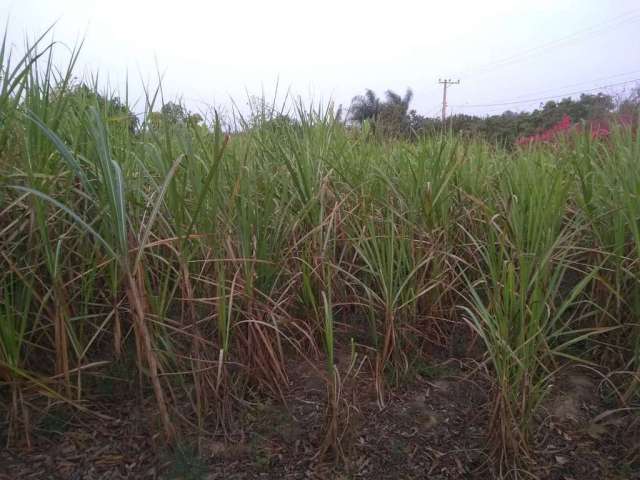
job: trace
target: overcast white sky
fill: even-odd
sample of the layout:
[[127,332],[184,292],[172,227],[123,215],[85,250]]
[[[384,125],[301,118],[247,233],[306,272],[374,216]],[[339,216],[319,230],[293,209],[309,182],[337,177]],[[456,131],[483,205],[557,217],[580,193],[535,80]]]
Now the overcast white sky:
[[[157,64],[164,75],[163,86],[166,99],[181,97],[193,111],[207,103],[228,104],[230,95],[241,105],[249,93],[272,92],[278,80],[282,93],[288,89],[302,97],[348,105],[352,97],[370,87],[381,96],[387,88],[402,93],[409,86],[415,91],[413,107],[423,114],[437,116],[442,93],[439,77],[460,78],[461,84],[449,89],[450,113],[486,113],[534,108],[547,97],[640,79],[640,0],[483,0],[435,1],[275,0],[181,1],[145,0],[0,0],[0,22],[9,18],[9,41],[18,47],[56,21],[54,39],[71,46],[84,36],[85,42],[77,74],[99,71],[102,78],[109,77],[112,86],[122,86],[127,73],[133,97],[141,96],[141,81],[154,79]],[[631,87],[632,83],[609,88],[611,92]]]

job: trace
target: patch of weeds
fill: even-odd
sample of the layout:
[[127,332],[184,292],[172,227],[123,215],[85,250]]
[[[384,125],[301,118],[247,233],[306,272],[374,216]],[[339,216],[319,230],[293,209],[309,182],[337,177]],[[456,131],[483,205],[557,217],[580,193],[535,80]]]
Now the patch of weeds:
[[440,364],[431,364],[422,359],[419,358],[414,360],[407,370],[403,374],[401,380],[405,383],[410,383],[420,379],[433,380],[449,376],[455,374],[455,369],[449,366]]
[[48,410],[40,419],[37,427],[41,432],[45,433],[49,436],[56,436],[63,435],[68,430],[71,420],[69,412],[64,408],[55,408],[55,407]]
[[207,467],[205,463],[198,454],[196,449],[187,444],[179,444],[167,459],[170,464],[166,474],[162,477],[168,480],[200,480],[204,478],[207,473]]
[[269,402],[259,403],[246,415],[246,419],[252,423],[256,432],[266,437],[270,437],[277,436],[283,438],[297,437],[304,432],[296,423],[287,409],[280,405]]
[[[473,342],[473,335],[467,325],[458,325],[453,330],[448,340],[448,342],[450,353],[453,357],[468,357],[470,353],[469,347]],[[486,298],[483,293],[481,298]]]
[[388,362],[384,367],[383,372],[383,376],[385,384],[389,387],[397,387],[402,384],[410,383],[416,378],[411,375],[411,369],[405,369],[397,367],[390,362]]
[[249,408],[245,409],[243,413],[243,422],[252,425],[252,427],[257,423],[259,427],[264,420],[265,415],[272,406],[270,400],[256,400],[253,405]]
[[631,463],[623,463],[615,470],[618,470],[614,473],[618,476],[612,478],[617,479],[623,480],[621,479],[635,478],[631,476],[637,472],[640,465],[634,465]]
[[619,396],[612,391],[605,391],[600,397],[601,400],[605,408],[612,409],[616,408],[619,404]]
[[114,361],[108,364],[106,368],[97,374],[86,377],[85,385],[87,389],[100,396],[111,397],[128,393],[135,380],[135,373],[137,369],[133,355],[124,355],[120,360]]
[[452,375],[455,371],[455,369],[447,365],[429,364],[423,360],[419,359],[414,364],[410,370],[414,370],[415,374],[425,379],[432,379],[430,380],[446,377]]
[[250,446],[252,454],[253,462],[258,469],[262,470],[266,470],[270,467],[271,461],[271,456],[269,453],[268,449],[263,446],[262,443],[258,437],[253,437],[250,442]]
[[390,441],[389,458],[392,460],[393,464],[405,463],[407,458],[408,452],[408,448],[406,444],[402,441],[397,439],[393,439]]

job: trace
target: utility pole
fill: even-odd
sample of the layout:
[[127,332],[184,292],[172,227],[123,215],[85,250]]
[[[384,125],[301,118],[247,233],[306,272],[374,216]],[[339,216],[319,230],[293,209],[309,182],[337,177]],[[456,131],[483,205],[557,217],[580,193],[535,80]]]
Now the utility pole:
[[438,83],[443,85],[443,90],[442,113],[442,122],[444,127],[446,119],[447,97],[447,89],[449,85],[456,85],[460,83],[460,80],[455,81],[455,82],[450,79],[439,79]]

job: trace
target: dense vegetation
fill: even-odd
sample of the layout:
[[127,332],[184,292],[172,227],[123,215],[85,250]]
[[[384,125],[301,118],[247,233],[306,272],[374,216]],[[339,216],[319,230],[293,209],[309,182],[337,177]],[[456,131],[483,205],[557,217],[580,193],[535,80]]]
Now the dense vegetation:
[[401,97],[393,91],[386,91],[386,100],[380,100],[372,90],[366,90],[364,95],[354,97],[349,110],[349,118],[359,124],[366,120],[379,125],[378,129],[383,136],[410,139],[419,138],[426,135],[439,135],[445,127],[452,133],[476,139],[480,139],[509,148],[515,145],[519,138],[532,136],[547,131],[567,117],[575,124],[614,121],[620,118],[636,121],[640,110],[640,87],[634,87],[629,94],[618,99],[611,95],[603,93],[591,94],[581,94],[578,99],[567,97],[559,101],[549,100],[533,111],[514,111],[508,110],[502,113],[484,116],[464,114],[451,115],[444,126],[440,118],[425,117],[409,107],[413,95],[410,89]]
[[[494,384],[488,447],[503,468],[526,462],[535,414],[556,373],[567,364],[586,364],[608,378],[614,403],[626,408],[638,405],[640,357],[640,270],[640,139],[629,129],[614,129],[606,140],[578,134],[553,144],[506,150],[478,140],[439,134],[408,141],[379,138],[368,121],[355,130],[336,120],[332,109],[294,108],[295,121],[275,121],[269,109],[254,110],[240,133],[226,136],[216,118],[210,124],[173,106],[163,108],[156,92],[148,92],[145,117],[139,122],[120,98],[72,82],[73,60],[66,72],[55,73],[45,47],[11,63],[3,46],[0,57],[0,397],[8,413],[8,441],[13,443],[29,439],[29,412],[52,398],[85,410],[98,381],[117,365],[136,365],[142,391],[154,398],[158,429],[170,443],[188,430],[198,433],[214,424],[223,427],[243,408],[242,399],[255,395],[284,396],[291,362],[308,362],[327,385],[327,423],[320,453],[339,456],[344,404],[341,387],[359,366],[382,408],[417,356],[428,363],[424,345],[479,340]],[[334,354],[348,350],[352,362],[336,364]],[[405,115],[409,97],[395,99]]]

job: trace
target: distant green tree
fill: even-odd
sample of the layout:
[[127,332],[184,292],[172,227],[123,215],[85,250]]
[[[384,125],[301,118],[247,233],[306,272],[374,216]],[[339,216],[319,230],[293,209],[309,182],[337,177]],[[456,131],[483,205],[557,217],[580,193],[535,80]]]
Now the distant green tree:
[[204,125],[204,119],[201,114],[189,111],[185,106],[176,102],[170,101],[162,105],[160,112],[149,112],[146,119],[146,128],[157,129],[164,124],[172,126],[182,125],[191,128],[201,128],[206,129],[206,125]]
[[413,97],[413,93],[411,89],[407,89],[403,97],[390,89],[385,92],[385,100],[381,101],[371,89],[367,89],[364,95],[358,95],[352,99],[350,110],[350,120],[355,122],[361,124],[365,121],[372,121],[377,130],[386,136],[408,136],[411,131],[412,121],[415,121],[415,113],[413,120],[409,112],[410,103]]
[[617,112],[622,115],[631,116],[633,121],[638,121],[638,116],[640,116],[640,84],[639,86],[634,87],[628,95],[620,101],[617,107]]
[[190,126],[196,126],[201,124],[204,120],[202,116],[200,114],[196,113],[190,113],[186,118],[186,123]]
[[537,130],[546,130],[560,122],[565,115],[569,116],[573,122],[579,122],[585,120],[601,119],[607,116],[614,108],[613,96],[602,93],[596,94],[581,94],[579,99],[565,98],[558,102],[554,101],[547,101],[540,110],[535,110],[532,114]]
[[386,90],[386,99],[382,106],[378,120],[385,136],[404,137],[409,136],[411,120],[408,114],[410,103],[413,97],[413,93],[411,89],[407,89],[403,97],[391,90]]
[[67,88],[67,89],[54,92],[51,99],[51,105],[55,105],[62,102],[74,110],[80,115],[84,113],[89,105],[95,106],[103,115],[108,125],[112,128],[122,127],[133,134],[137,132],[139,127],[139,119],[131,110],[127,104],[120,99],[117,95],[99,92],[97,88],[91,87],[85,83],[78,83]]
[[364,95],[358,95],[352,99],[350,110],[350,119],[360,124],[367,120],[376,120],[380,112],[382,104],[380,100],[375,93],[371,89],[367,89]]
[[413,109],[408,112],[409,126],[412,136],[419,136],[428,133],[433,133],[435,124],[434,119],[428,118],[418,114],[416,110]]
[[[582,94],[578,99],[566,98],[559,101],[548,101],[532,112],[522,112],[506,111],[500,114],[483,117],[471,115],[458,114],[450,116],[447,120],[447,127],[454,133],[481,137],[491,142],[511,147],[518,138],[534,135],[549,129],[560,122],[565,115],[569,116],[572,122],[577,123],[583,121],[606,119],[616,108],[613,96],[602,93],[596,94]],[[433,119],[424,118],[412,111],[409,115],[410,129],[418,134],[431,134],[442,131],[442,122],[438,119]],[[617,111],[634,112],[640,112],[640,87],[636,92],[631,94],[625,101],[619,103]]]
[[190,113],[184,106],[180,104],[175,102],[169,101],[162,106],[160,112],[163,116],[163,120],[171,124],[182,124],[186,123],[189,117]]

